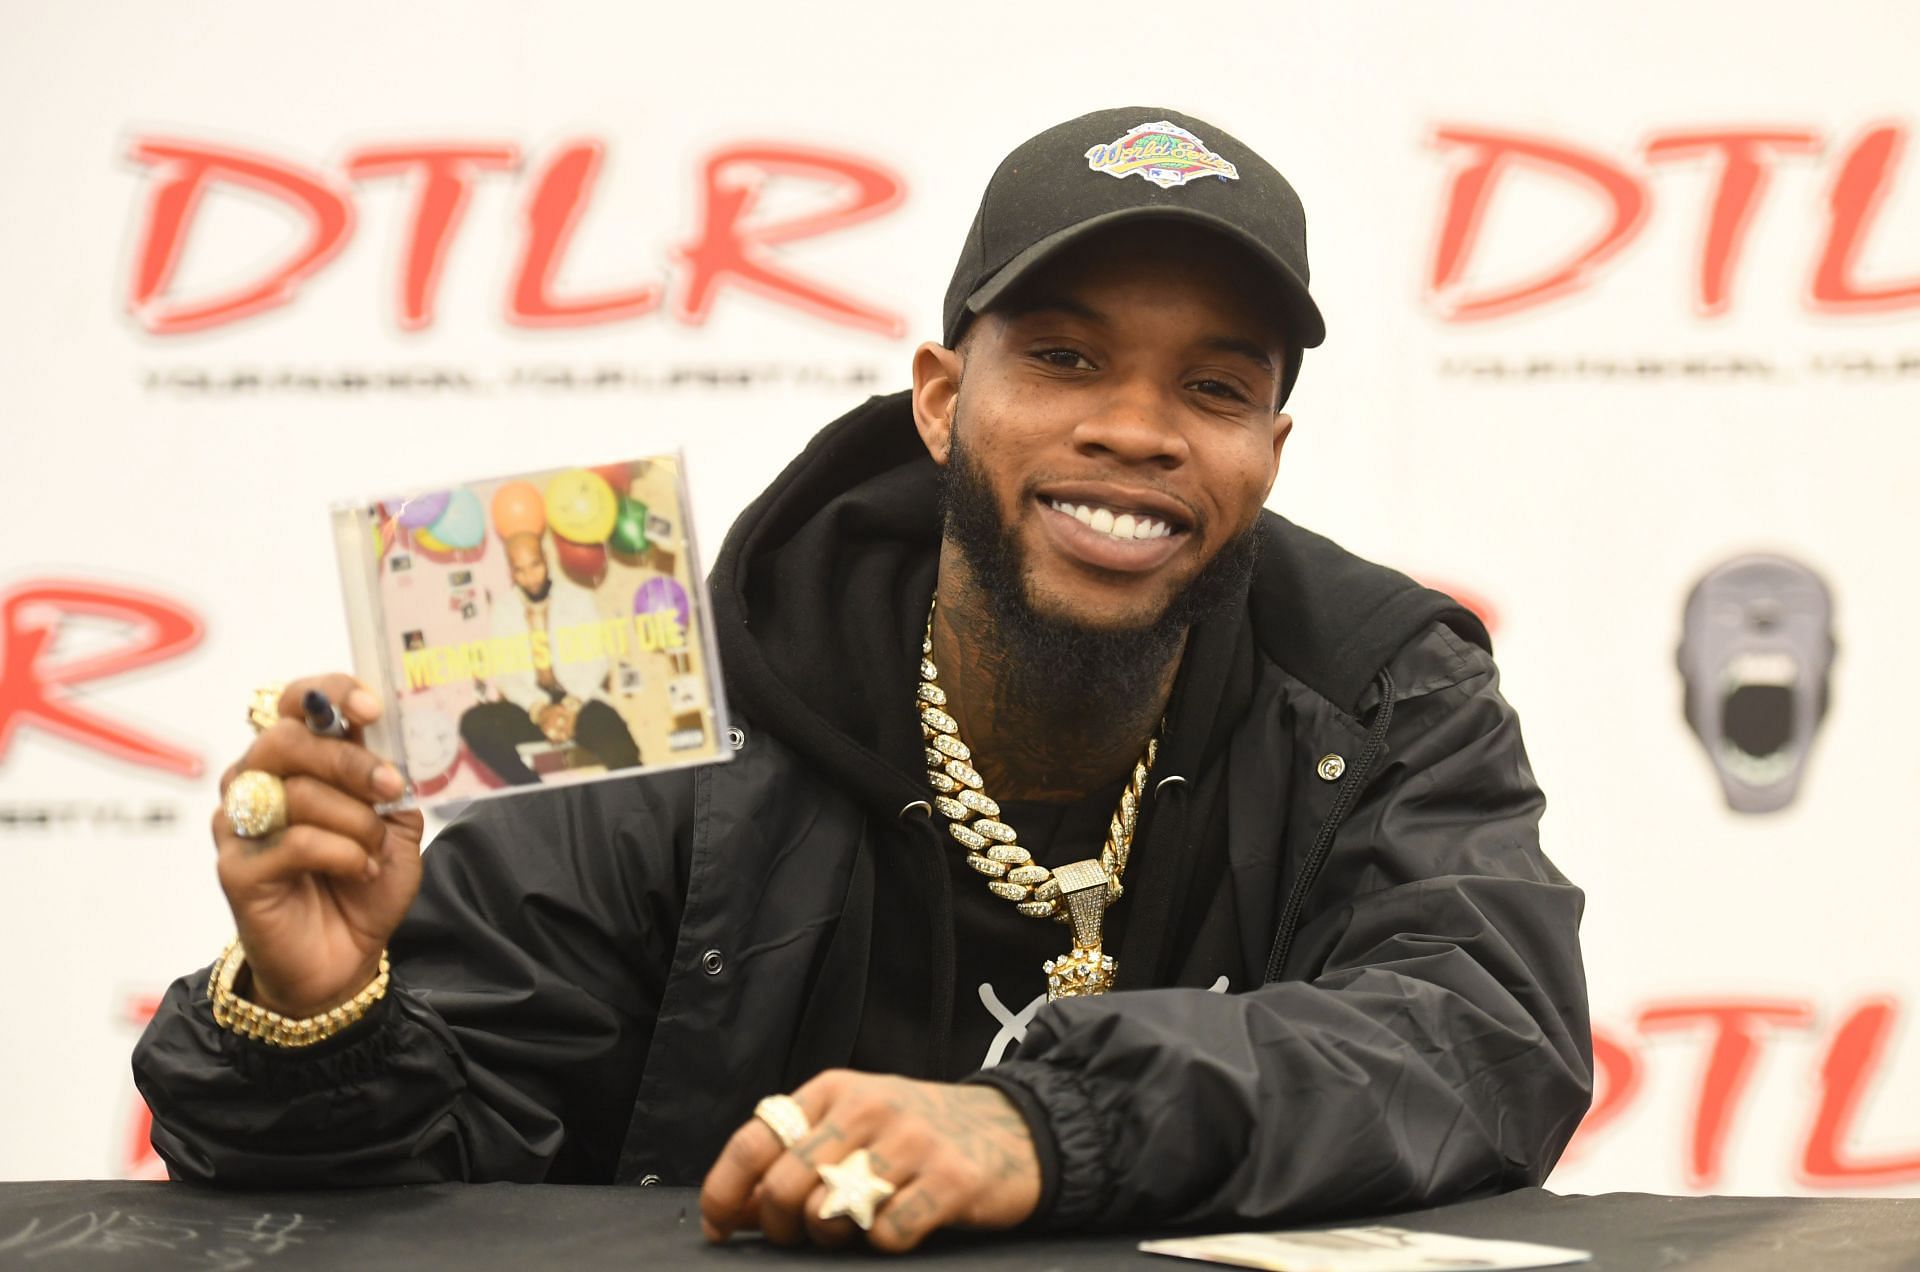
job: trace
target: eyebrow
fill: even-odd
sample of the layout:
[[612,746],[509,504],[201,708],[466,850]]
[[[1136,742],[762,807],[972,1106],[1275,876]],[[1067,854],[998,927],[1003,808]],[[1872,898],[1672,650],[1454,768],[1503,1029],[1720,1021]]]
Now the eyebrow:
[[[1003,318],[1008,322],[1042,314],[1061,314],[1104,325],[1109,321],[1103,314],[1080,301],[1069,297],[1056,295],[1040,295],[1006,303],[998,307]],[[1204,338],[1199,342],[1200,347],[1222,353],[1237,355],[1259,365],[1270,377],[1277,374],[1272,354],[1255,342],[1244,338],[1217,335]]]
[[1241,338],[1217,336],[1206,338],[1200,342],[1203,347],[1219,352],[1239,355],[1256,363],[1270,375],[1275,375],[1275,366],[1271,354],[1254,342]]
[[1068,297],[1056,295],[1037,295],[1007,300],[996,307],[1004,319],[1010,321],[1038,314],[1055,313],[1076,317],[1104,325],[1107,320],[1103,314],[1079,301]]

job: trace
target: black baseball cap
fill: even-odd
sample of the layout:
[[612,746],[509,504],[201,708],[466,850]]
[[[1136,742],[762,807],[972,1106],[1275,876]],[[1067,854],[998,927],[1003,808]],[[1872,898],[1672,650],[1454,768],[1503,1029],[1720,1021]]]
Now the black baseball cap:
[[1304,210],[1294,189],[1267,161],[1221,128],[1162,107],[1127,107],[1094,112],[1055,126],[1022,143],[1001,162],[985,190],[946,294],[943,316],[944,343],[953,348],[973,317],[988,310],[1043,260],[1085,236],[1122,222],[1160,219],[1197,225],[1218,233],[1247,250],[1265,270],[1267,287],[1290,346],[1280,396],[1284,402],[1299,372],[1301,351],[1324,341],[1324,320],[1309,293]]

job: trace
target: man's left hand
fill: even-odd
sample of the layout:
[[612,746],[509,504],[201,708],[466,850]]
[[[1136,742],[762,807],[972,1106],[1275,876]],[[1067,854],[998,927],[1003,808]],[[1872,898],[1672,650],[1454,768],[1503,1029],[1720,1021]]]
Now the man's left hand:
[[874,1173],[896,1186],[894,1193],[880,1204],[867,1240],[876,1249],[899,1253],[913,1248],[936,1229],[949,1226],[986,1230],[1010,1228],[1025,1220],[1038,1205],[1041,1183],[1038,1161],[1025,1119],[1007,1098],[993,1087],[922,1082],[899,1077],[838,1070],[820,1074],[792,1094],[807,1115],[812,1132],[785,1150],[768,1124],[754,1117],[736,1131],[705,1179],[701,1194],[702,1228],[709,1241],[723,1242],[736,1230],[758,1229],[777,1244],[839,1247],[860,1232],[849,1218],[819,1219],[827,1188],[817,1169],[866,1148]]

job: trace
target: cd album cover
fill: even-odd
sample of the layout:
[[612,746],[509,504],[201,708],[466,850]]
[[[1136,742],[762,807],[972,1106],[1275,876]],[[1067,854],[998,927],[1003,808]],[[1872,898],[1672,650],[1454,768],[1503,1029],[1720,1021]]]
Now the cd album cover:
[[409,781],[408,804],[427,806],[730,758],[705,584],[690,525],[681,460],[669,455],[606,465],[532,472],[335,506],[333,516],[356,675],[382,691],[390,710],[366,738],[370,748],[394,761]]

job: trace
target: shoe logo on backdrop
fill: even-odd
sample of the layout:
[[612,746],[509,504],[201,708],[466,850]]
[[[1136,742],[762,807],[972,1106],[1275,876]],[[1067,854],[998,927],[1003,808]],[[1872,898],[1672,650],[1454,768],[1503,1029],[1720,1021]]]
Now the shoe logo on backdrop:
[[1238,179],[1236,166],[1210,150],[1196,135],[1167,121],[1142,124],[1114,142],[1092,146],[1085,154],[1091,169],[1122,179],[1136,172],[1145,180],[1163,188],[1178,187],[1192,180],[1211,175],[1223,180]]
[[1808,567],[1783,556],[1751,555],[1728,560],[1704,574],[1688,597],[1678,661],[1685,685],[1685,715],[1717,770],[1728,806],[1742,813],[1772,813],[1793,802],[1815,733],[1826,712],[1830,674],[1835,654],[1831,599],[1826,583]]

